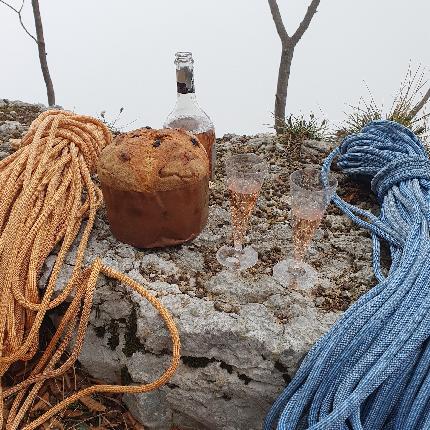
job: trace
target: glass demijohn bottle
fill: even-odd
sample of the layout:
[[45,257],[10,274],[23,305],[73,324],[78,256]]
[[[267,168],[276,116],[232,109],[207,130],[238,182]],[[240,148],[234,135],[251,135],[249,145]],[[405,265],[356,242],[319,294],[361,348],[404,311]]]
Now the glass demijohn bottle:
[[169,115],[164,123],[164,127],[169,128],[181,128],[191,132],[195,135],[206,150],[208,154],[210,166],[210,174],[213,179],[216,156],[215,145],[215,133],[214,126],[208,115],[201,109],[197,102],[195,94],[193,66],[194,61],[190,52],[176,52],[175,58],[177,85],[177,101],[174,109]]

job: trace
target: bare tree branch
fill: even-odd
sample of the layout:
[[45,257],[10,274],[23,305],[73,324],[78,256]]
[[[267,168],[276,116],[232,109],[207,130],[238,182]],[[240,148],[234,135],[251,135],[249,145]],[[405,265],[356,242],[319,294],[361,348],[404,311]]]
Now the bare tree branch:
[[429,88],[419,103],[416,104],[414,108],[410,111],[410,115],[413,119],[426,104],[430,98],[430,88]]
[[299,40],[300,40],[304,33],[308,28],[313,17],[317,11],[317,8],[320,2],[320,0],[312,0],[312,1],[308,8],[304,18],[297,29],[295,33],[293,34],[292,39],[294,44],[297,44]]
[[25,31],[36,43],[38,48],[39,60],[41,68],[47,91],[48,102],[49,106],[55,105],[55,95],[53,85],[48,66],[46,49],[43,31],[43,27],[38,0],[32,0],[32,4],[34,19],[35,21],[36,37],[31,34],[24,25],[22,18],[22,11],[25,4],[25,0],[23,0],[19,9],[16,8],[4,0],[0,0],[0,3],[3,4],[17,14],[22,27]]
[[28,30],[24,24],[22,19],[22,15],[21,13],[24,6],[25,0],[23,0],[21,5],[20,9],[17,9],[5,1],[4,0],[0,0],[0,2],[9,8],[17,14],[20,22],[21,27],[22,27],[29,37],[30,37],[35,41],[36,45],[38,42],[35,36],[32,35]]
[[289,38],[288,34],[284,25],[283,22],[278,5],[276,0],[268,0],[274,22],[279,36],[283,44],[287,42]]
[[0,2],[4,4],[12,10],[17,13],[19,13],[19,11],[11,5],[6,2],[2,0],[0,0]]

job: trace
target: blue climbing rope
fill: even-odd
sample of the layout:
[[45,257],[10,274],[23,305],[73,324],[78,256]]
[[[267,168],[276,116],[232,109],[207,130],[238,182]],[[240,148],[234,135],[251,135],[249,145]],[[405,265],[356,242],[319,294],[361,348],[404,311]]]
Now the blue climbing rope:
[[[330,331],[317,341],[305,358],[292,381],[274,403],[265,420],[264,429],[293,430],[430,430],[430,239],[429,235],[430,213],[430,162],[422,143],[410,130],[395,122],[382,120],[370,122],[360,133],[346,137],[341,145],[328,156],[323,165],[322,176],[325,182],[332,162],[338,156],[338,164],[346,174],[364,176],[371,180],[371,186],[381,205],[379,217],[345,202],[336,194],[332,201],[358,225],[371,231],[373,246],[373,267],[378,283],[347,310]],[[380,240],[387,242],[390,248],[392,262],[388,274],[384,275],[380,263]]]

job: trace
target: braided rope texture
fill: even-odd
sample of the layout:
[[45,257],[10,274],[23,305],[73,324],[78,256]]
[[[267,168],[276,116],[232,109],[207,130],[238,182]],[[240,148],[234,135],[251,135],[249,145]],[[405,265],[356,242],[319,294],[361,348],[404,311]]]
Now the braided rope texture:
[[[178,366],[180,357],[180,343],[178,331],[171,316],[164,306],[144,288],[129,277],[106,266],[98,258],[88,267],[83,267],[84,255],[98,209],[102,202],[102,193],[92,180],[100,151],[113,140],[106,127],[96,119],[64,111],[51,110],[43,113],[33,122],[18,151],[0,162],[0,400],[0,428],[29,430],[37,428],[48,419],[78,399],[96,392],[125,393],[141,393],[156,389],[169,380]],[[116,280],[134,290],[151,303],[161,315],[169,331],[173,346],[171,366],[154,382],[139,386],[95,385],[76,392],[30,423],[23,424],[23,420],[46,379],[61,375],[71,367],[78,357],[84,340],[97,280],[100,274]],[[46,312],[67,301],[71,301],[55,334],[27,379],[10,388],[2,388],[1,379],[14,362],[31,360],[39,350],[39,331]],[[66,257],[75,241],[79,240],[73,272],[60,294],[54,298],[53,293]],[[56,246],[60,250],[43,294],[39,292],[38,281],[44,262]],[[14,396],[7,420],[4,414],[4,399]],[[64,363],[59,362],[67,347],[72,352]],[[80,240],[76,237],[81,230]]]
[[[328,333],[318,340],[305,358],[293,380],[274,403],[265,420],[264,429],[293,430],[299,429],[318,430],[417,430],[430,429],[430,245],[429,234],[430,212],[430,163],[423,145],[411,131],[397,123],[383,120],[371,122],[360,133],[346,137],[340,146],[329,155],[323,164],[322,177],[325,182],[332,162],[338,156],[338,164],[347,174],[364,177],[371,180],[372,189],[378,197],[381,207],[379,217],[345,202],[336,195],[333,202],[358,225],[369,230],[373,243],[373,267],[378,283],[345,312]],[[388,273],[384,274],[380,264],[380,243],[381,239],[389,245],[392,263]]]

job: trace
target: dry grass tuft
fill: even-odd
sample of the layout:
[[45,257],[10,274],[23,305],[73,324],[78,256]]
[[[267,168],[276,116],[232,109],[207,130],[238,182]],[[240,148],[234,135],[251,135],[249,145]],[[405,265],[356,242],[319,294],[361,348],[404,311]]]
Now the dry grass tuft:
[[357,133],[366,125],[373,120],[386,119],[395,121],[409,128],[423,140],[426,140],[428,131],[428,118],[430,114],[424,114],[421,107],[417,112],[417,108],[423,98],[423,88],[429,83],[425,79],[425,74],[420,66],[414,72],[410,66],[404,79],[401,83],[398,91],[388,112],[384,112],[384,107],[377,104],[370,90],[368,90],[370,96],[369,100],[361,98],[357,106],[350,105],[351,111],[347,116],[340,129],[336,131],[336,138],[342,138],[350,134]]

